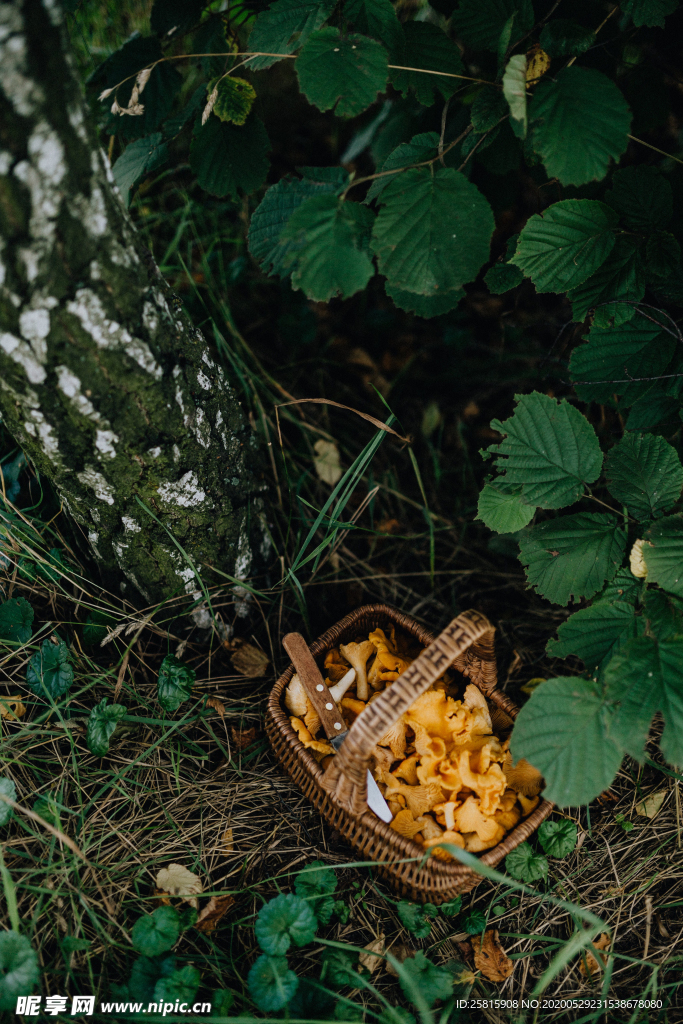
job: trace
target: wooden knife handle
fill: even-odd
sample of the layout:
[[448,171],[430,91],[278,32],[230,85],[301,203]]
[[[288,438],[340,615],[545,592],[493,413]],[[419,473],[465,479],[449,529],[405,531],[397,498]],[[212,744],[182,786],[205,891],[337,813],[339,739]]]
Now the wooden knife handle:
[[329,690],[303,636],[299,633],[292,632],[283,637],[283,645],[291,660],[307,695],[320,719],[326,736],[331,738],[345,731],[346,727]]

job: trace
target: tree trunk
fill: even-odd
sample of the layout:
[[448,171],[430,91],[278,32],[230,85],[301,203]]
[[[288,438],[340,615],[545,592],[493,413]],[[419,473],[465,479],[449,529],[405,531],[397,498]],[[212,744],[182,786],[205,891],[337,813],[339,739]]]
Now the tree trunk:
[[116,191],[106,157],[101,151],[67,51],[60,3],[55,0],[0,0],[0,412],[8,429],[39,471],[53,482],[69,514],[82,529],[106,579],[113,577],[134,601],[131,585],[149,602],[199,588],[191,565],[171,539],[171,534],[208,581],[211,566],[242,579],[253,564],[252,549],[264,537],[262,479],[255,435],[246,427],[236,394],[198,329],[194,328],[138,237]]

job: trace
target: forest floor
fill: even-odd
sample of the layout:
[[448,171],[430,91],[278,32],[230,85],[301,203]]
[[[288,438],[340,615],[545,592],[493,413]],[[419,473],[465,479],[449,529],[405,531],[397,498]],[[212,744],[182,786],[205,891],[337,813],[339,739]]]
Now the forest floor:
[[[334,865],[349,920],[323,929],[324,938],[364,948],[383,937],[383,948],[399,956],[421,948],[437,963],[456,960],[473,966],[466,918],[481,910],[516,968],[502,984],[476,974],[469,996],[492,1003],[459,1018],[476,1022],[566,1021],[677,1022],[681,1017],[683,890],[681,777],[666,768],[654,744],[643,767],[627,759],[612,787],[588,808],[564,810],[580,831],[576,849],[521,898],[504,885],[483,879],[455,917],[435,916],[429,937],[418,939],[400,924],[396,896],[371,868],[358,866],[352,849],[325,822],[281,771],[262,729],[267,693],[288,662],[280,640],[291,629],[313,638],[360,604],[381,600],[406,612],[436,632],[467,607],[481,610],[496,626],[500,686],[521,705],[535,680],[579,671],[580,662],[550,660],[544,647],[567,614],[527,591],[514,537],[494,537],[475,520],[477,495],[487,469],[477,452],[499,437],[488,424],[511,413],[513,394],[535,388],[561,396],[570,392],[563,380],[567,349],[575,330],[567,311],[523,289],[516,303],[473,290],[458,311],[431,322],[397,312],[378,288],[340,304],[316,305],[255,269],[245,249],[243,225],[230,204],[208,203],[162,176],[134,202],[133,215],[162,269],[242,390],[243,405],[264,444],[272,505],[269,572],[252,581],[256,591],[248,618],[239,618],[230,589],[212,588],[210,602],[221,632],[192,621],[182,600],[139,611],[103,589],[79,550],[55,498],[43,493],[30,469],[23,470],[16,504],[41,532],[24,554],[47,565],[40,582],[22,578],[11,565],[0,576],[0,598],[25,597],[35,610],[34,638],[18,652],[0,651],[1,696],[21,699],[27,710],[18,718],[1,711],[3,773],[14,780],[20,806],[3,833],[3,928],[12,925],[12,891],[24,931],[39,954],[47,993],[93,992],[104,998],[131,973],[131,925],[158,903],[156,873],[177,862],[201,877],[205,896],[231,896],[214,932],[185,931],[178,960],[200,969],[204,991],[229,988],[236,996],[228,1019],[249,1018],[253,1011],[244,979],[258,952],[252,923],[264,900],[292,888],[293,875],[313,859]],[[383,419],[391,407],[412,447],[387,436],[340,513],[344,524],[319,529],[316,540],[332,539],[321,565],[298,574],[301,591],[284,579],[330,489],[316,468],[321,441],[333,445],[345,470],[373,438],[374,428],[351,411],[298,405],[274,411],[289,399],[323,397]],[[598,914],[610,939],[604,963],[583,971],[580,955],[571,956],[544,995],[559,1006],[522,1008],[554,955],[566,946],[578,923],[571,913],[546,902],[547,893]],[[76,676],[67,701],[48,711],[26,690],[26,665],[44,637],[54,632],[69,643]],[[180,654],[198,673],[191,700],[169,717],[155,701],[159,664],[166,654]],[[85,741],[85,717],[104,696],[127,707],[104,759],[91,755]],[[371,982],[393,1007],[403,1003],[396,977],[379,961]],[[235,653],[261,649],[263,675],[246,676]],[[293,959],[301,974],[318,972],[320,947],[314,944]],[[596,1008],[596,999],[661,1001],[661,1008]],[[97,608],[109,614],[108,626],[87,642],[82,626]],[[52,813],[50,831],[21,809],[50,794],[40,816]],[[376,1019],[378,1001],[363,988],[347,995]],[[0,454],[6,465],[18,454],[3,433]],[[606,412],[595,428],[609,433],[613,426]],[[50,562],[49,550],[61,551],[61,563]]]

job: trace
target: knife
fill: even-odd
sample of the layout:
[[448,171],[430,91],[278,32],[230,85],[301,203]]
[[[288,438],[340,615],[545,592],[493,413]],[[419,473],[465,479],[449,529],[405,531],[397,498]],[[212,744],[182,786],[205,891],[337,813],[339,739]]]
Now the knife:
[[[347,730],[330,691],[326,684],[303,636],[299,633],[289,633],[283,639],[283,645],[292,662],[307,695],[320,719],[324,731],[335,750],[339,750],[348,734]],[[391,822],[393,816],[370,770],[367,771],[367,802],[370,809],[382,820],[387,823]]]

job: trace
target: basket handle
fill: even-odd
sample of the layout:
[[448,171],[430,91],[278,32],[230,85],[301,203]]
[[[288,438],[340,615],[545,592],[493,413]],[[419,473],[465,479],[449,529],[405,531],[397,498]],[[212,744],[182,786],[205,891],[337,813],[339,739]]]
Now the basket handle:
[[450,666],[454,665],[486,694],[496,685],[496,666],[494,648],[494,628],[485,616],[473,609],[456,616],[446,628],[379,697],[367,706],[354,722],[339,752],[332,760],[325,771],[322,781],[323,788],[332,794],[352,813],[359,814],[367,810],[367,770],[372,749],[398,719]]

